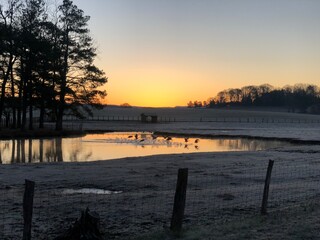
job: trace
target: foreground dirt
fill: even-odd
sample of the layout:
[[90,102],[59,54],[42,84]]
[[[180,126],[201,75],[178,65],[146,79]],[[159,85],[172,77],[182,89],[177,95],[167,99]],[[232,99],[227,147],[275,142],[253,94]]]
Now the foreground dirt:
[[230,216],[226,219],[221,219],[205,225],[185,228],[180,235],[174,235],[168,230],[169,229],[137,237],[136,240],[145,239],[165,240],[178,239],[191,240],[204,239],[211,240],[215,239],[224,240],[261,239],[265,240],[270,239],[298,240],[303,239],[320,239],[319,232],[320,225],[319,220],[320,209],[319,198],[316,198],[311,201],[288,208],[275,211],[263,216],[256,214],[251,214],[239,216],[234,215]]
[[[172,211],[177,172],[178,168],[189,168],[186,213],[184,226],[186,230],[181,237],[185,239],[292,239],[315,239],[313,233],[318,225],[317,212],[318,207],[306,204],[320,194],[320,161],[319,157],[320,147],[315,145],[299,145],[265,151],[249,152],[205,153],[151,156],[108,161],[100,161],[88,163],[64,163],[13,165],[2,165],[0,169],[0,205],[2,206],[0,214],[0,234],[6,239],[20,239],[22,230],[22,204],[24,179],[30,179],[36,182],[34,209],[33,235],[35,239],[52,239],[67,229],[80,215],[80,211],[87,207],[99,213],[105,239],[169,239],[173,237],[165,231],[169,227]],[[259,211],[267,166],[270,159],[275,160],[270,191],[269,205],[270,215],[266,217],[259,217]],[[78,193],[69,190],[94,189],[111,191],[110,194]],[[280,209],[284,207],[289,207],[287,213]],[[291,208],[297,205],[302,208]]]

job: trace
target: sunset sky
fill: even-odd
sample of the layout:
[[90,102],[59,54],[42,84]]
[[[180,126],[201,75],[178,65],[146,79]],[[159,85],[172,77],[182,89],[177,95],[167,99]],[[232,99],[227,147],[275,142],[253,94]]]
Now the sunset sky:
[[241,87],[245,85],[258,85],[266,83],[280,87],[287,84],[304,83],[320,84],[320,0],[151,0],[74,0],[75,4],[91,17],[89,27],[98,47],[99,57],[96,62],[107,74],[109,81],[106,87],[108,95],[105,101],[109,104],[121,104],[126,102],[132,105],[153,107],[185,105],[190,100],[203,100],[216,95],[218,91],[229,88]]

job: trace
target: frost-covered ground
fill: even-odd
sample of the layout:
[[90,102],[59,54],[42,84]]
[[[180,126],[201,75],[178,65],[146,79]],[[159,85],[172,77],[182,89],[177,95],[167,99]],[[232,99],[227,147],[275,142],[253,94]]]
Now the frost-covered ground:
[[[182,168],[189,168],[189,177],[186,206],[186,216],[184,225],[187,230],[184,235],[185,239],[223,239],[261,239],[317,239],[318,235],[314,228],[319,225],[317,214],[312,213],[319,211],[311,207],[320,194],[320,144],[320,131],[319,116],[298,114],[238,111],[220,111],[210,113],[217,114],[222,118],[227,114],[229,120],[232,116],[239,121],[215,122],[192,122],[192,118],[204,117],[204,110],[191,109],[184,113],[188,121],[152,124],[125,121],[113,122],[100,121],[83,123],[83,127],[88,130],[123,131],[151,131],[168,132],[172,134],[191,134],[211,136],[224,135],[292,139],[303,141],[295,145],[255,152],[239,152],[201,153],[151,156],[85,163],[68,163],[5,165],[0,166],[0,235],[5,239],[21,239],[21,206],[24,179],[33,179],[36,183],[33,235],[38,239],[51,239],[69,226],[79,215],[79,211],[87,206],[99,213],[106,239],[127,239],[131,238],[150,239],[166,239],[170,238],[165,229],[169,226],[173,202],[177,169]],[[264,218],[258,217],[267,165],[270,159],[275,161],[270,189],[269,216]],[[264,118],[274,119],[262,122],[240,122],[239,118],[248,118],[249,114],[252,119]],[[277,228],[273,221],[278,221]],[[95,194],[99,192],[112,194]],[[125,117],[127,112],[121,112]]]

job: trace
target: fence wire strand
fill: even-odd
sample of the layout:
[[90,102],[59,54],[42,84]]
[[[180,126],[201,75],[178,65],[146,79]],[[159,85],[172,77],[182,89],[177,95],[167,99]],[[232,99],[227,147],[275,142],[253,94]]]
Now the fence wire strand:
[[[177,169],[168,169],[168,173],[140,176],[129,175],[124,179],[120,177],[118,183],[119,189],[112,188],[114,181],[107,178],[105,185],[110,186],[109,193],[81,193],[82,186],[70,186],[54,188],[54,183],[36,183],[32,228],[32,236],[36,239],[53,239],[71,226],[80,216],[81,211],[88,207],[91,211],[95,211],[100,215],[101,223],[101,228],[106,236],[110,239],[129,239],[150,232],[161,230],[169,227],[172,213]],[[244,161],[236,162],[218,162],[216,168],[207,170],[197,170],[189,169],[189,174],[184,222],[184,226],[204,225],[217,220],[226,219],[231,215],[244,216],[251,214],[259,214],[260,210],[267,167],[267,162],[263,161],[258,162]],[[269,196],[268,212],[276,213],[285,208],[310,201],[316,197],[320,197],[320,160],[314,157],[307,156],[302,158],[293,158],[289,160],[276,160],[273,167]],[[0,233],[3,239],[21,239],[23,226],[22,204],[24,188],[23,183],[22,185],[1,188]]]

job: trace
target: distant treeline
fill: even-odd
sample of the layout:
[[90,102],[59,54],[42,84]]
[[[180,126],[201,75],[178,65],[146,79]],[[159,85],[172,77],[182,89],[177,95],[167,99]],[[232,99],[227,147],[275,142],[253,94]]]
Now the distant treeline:
[[33,115],[36,109],[40,115],[39,128],[43,127],[45,116],[49,117],[56,122],[56,130],[62,129],[63,116],[67,113],[80,117],[92,112],[89,105],[99,106],[101,98],[105,96],[107,92],[96,89],[107,82],[104,72],[97,68],[93,63],[96,56],[96,50],[89,34],[88,23],[89,17],[70,0],[63,0],[57,7],[52,1],[40,0],[1,0],[0,5],[0,118],[12,119],[12,127],[24,129],[29,118],[29,129],[33,128]]
[[214,97],[202,102],[200,101],[191,101],[186,105],[189,107],[204,107],[209,108],[231,106],[243,106],[250,107],[248,106],[265,107],[282,107],[287,108],[288,111],[293,112],[299,112],[320,113],[320,90],[318,86],[309,84],[297,84],[293,86],[286,86],[282,88],[276,88],[268,84],[257,86],[247,86],[240,88],[233,88],[221,91]]

